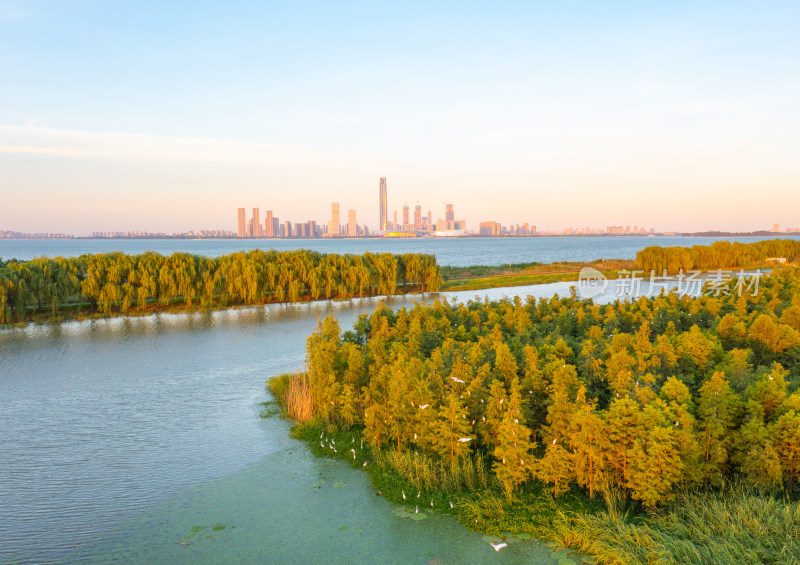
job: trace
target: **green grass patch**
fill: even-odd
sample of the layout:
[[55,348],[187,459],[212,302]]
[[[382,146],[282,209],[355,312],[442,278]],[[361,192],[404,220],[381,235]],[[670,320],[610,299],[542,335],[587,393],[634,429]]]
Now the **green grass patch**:
[[264,419],[273,417],[281,415],[282,411],[281,406],[277,402],[273,401],[266,401],[259,404],[261,408],[259,414],[260,418]]

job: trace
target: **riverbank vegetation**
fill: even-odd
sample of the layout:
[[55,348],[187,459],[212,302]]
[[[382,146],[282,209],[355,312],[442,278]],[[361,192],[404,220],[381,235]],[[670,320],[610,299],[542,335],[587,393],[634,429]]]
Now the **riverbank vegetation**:
[[441,282],[440,270],[433,255],[415,254],[394,255],[390,254],[337,255],[301,250],[284,252],[252,250],[213,258],[182,253],[165,256],[151,252],[138,255],[111,253],[65,258],[37,258],[30,261],[0,261],[0,323],[20,322],[44,315],[57,318],[159,311],[177,307],[208,309],[242,305],[358,297],[438,290]]
[[691,271],[708,272],[721,269],[743,269],[770,268],[780,263],[792,264],[800,260],[800,241],[793,239],[775,239],[748,243],[721,241],[706,246],[700,245],[689,247],[648,247],[637,253],[635,260],[610,259],[597,260],[589,263],[572,262],[507,264],[496,266],[442,267],[442,291],[482,290],[483,289],[548,283],[577,281],[582,268],[588,266],[596,269],[610,280],[635,273],[640,277],[647,278],[651,273],[660,276],[664,273],[676,274],[682,271],[687,274]]
[[[318,452],[343,458],[368,469],[382,494],[400,503],[409,490],[435,508],[454,513],[468,526],[487,532],[525,532],[575,548],[610,563],[794,563],[798,554],[800,439],[800,268],[776,268],[755,293],[739,295],[733,283],[697,298],[672,294],[602,305],[572,297],[435,304],[394,311],[380,307],[343,333],[334,317],[326,318],[307,342],[308,364],[306,373],[278,378],[270,388],[298,425],[294,431]],[[303,411],[286,406],[287,393],[295,385]]]
[[636,254],[636,263],[638,267],[648,273],[652,271],[659,274],[665,271],[670,274],[675,274],[682,270],[686,273],[692,270],[708,271],[713,269],[756,268],[771,264],[769,260],[783,259],[788,263],[797,262],[800,258],[800,239],[774,239],[747,243],[724,241],[717,241],[708,246],[676,247],[649,246]]
[[609,279],[617,278],[619,270],[633,269],[637,266],[633,260],[606,259],[588,263],[572,262],[560,262],[548,264],[536,263],[505,264],[497,266],[441,267],[443,281],[440,291],[484,290],[482,289],[561,282],[577,281],[581,269],[587,266],[592,267],[603,273]]

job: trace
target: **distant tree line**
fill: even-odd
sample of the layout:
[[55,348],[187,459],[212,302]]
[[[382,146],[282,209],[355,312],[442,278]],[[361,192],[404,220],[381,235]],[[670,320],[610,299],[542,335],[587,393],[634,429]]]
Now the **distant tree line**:
[[800,268],[779,268],[763,280],[758,294],[690,297],[673,293],[604,305],[568,298],[438,303],[393,311],[385,307],[361,316],[351,330],[343,333],[334,317],[327,317],[307,340],[308,372],[295,377],[307,383],[308,411],[300,418],[341,429],[358,429],[375,452],[407,453],[455,466],[476,457],[491,461],[492,475],[509,497],[527,481],[543,481],[556,496],[576,486],[592,497],[600,493],[622,496],[652,508],[671,499],[682,489],[719,485],[736,478],[749,485],[797,494],[800,459]]
[[800,259],[800,240],[790,239],[775,239],[748,243],[717,241],[708,246],[676,247],[666,247],[652,246],[639,251],[636,256],[637,266],[647,272],[654,271],[659,275],[665,270],[671,274],[696,270],[706,271],[713,269],[750,268],[763,266],[768,258],[784,258],[791,263]]
[[165,256],[152,252],[136,255],[120,253],[90,254],[72,258],[38,258],[28,261],[0,261],[0,323],[25,320],[32,312],[44,310],[56,315],[85,306],[92,312],[110,313],[163,307],[175,303],[208,308],[219,306],[395,294],[400,286],[404,290],[437,291],[441,282],[440,269],[433,255],[417,254],[387,254],[339,255],[300,250],[284,252],[253,250],[213,258],[182,253]]

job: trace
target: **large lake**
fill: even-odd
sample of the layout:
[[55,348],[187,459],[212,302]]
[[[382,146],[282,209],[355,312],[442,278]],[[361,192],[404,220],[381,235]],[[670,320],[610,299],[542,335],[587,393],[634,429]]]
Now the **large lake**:
[[6,259],[15,258],[25,260],[40,256],[75,256],[83,254],[119,251],[134,254],[152,250],[166,255],[176,251],[186,251],[197,255],[216,256],[249,249],[274,249],[279,250],[308,249],[328,253],[344,253],[361,254],[367,251],[399,253],[417,252],[433,254],[441,265],[455,266],[492,265],[527,262],[590,261],[597,259],[633,259],[637,251],[651,245],[668,246],[706,245],[720,239],[735,241],[751,242],[775,237],[730,237],[726,238],[661,236],[576,237],[473,238],[405,239],[294,239],[252,240],[246,239],[206,240],[146,239],[139,240],[85,239],[63,240],[20,240],[0,239],[0,258]]

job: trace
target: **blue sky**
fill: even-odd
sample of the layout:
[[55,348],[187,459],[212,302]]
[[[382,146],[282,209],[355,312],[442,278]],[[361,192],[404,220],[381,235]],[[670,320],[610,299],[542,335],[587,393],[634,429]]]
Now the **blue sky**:
[[271,208],[284,220],[328,219],[331,200],[358,211],[360,222],[376,225],[378,176],[388,176],[390,209],[418,202],[441,218],[445,202],[455,203],[456,215],[475,227],[478,221],[531,222],[544,229],[633,223],[659,229],[763,229],[775,223],[800,227],[800,4],[793,2],[537,2],[337,3],[57,2],[0,0],[0,189],[0,229],[86,233],[93,230],[234,228],[236,206]]

